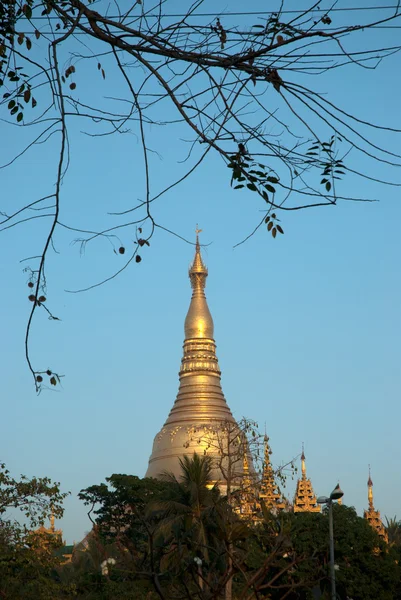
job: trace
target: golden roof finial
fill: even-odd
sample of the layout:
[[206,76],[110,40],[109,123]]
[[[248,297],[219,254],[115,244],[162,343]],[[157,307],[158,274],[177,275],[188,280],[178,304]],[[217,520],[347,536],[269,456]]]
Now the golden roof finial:
[[306,479],[306,470],[305,457],[304,448],[304,444],[302,441],[302,447],[301,462],[302,478],[305,479]]
[[373,483],[371,477],[371,472],[370,465],[368,466],[369,472],[369,476],[367,484],[368,486],[368,497],[369,507],[372,508],[373,508]]
[[200,233],[204,230],[200,229],[199,228],[197,223],[196,225],[196,230],[195,228],[196,238],[196,246],[199,247],[199,233]]
[[199,229],[197,224],[195,232],[196,234],[195,255],[193,261],[189,270],[189,275],[191,283],[192,288],[196,291],[202,292],[205,287],[206,283],[206,278],[208,274],[208,270],[203,262],[200,249],[199,237],[199,233],[201,233],[203,229]]

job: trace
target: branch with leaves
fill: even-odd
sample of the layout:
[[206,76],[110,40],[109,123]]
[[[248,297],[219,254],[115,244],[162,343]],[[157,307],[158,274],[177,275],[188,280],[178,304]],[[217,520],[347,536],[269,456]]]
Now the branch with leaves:
[[[3,516],[11,509],[18,509],[28,520],[28,526],[24,526],[21,530],[26,532],[31,529],[43,524],[46,519],[51,515],[58,517],[62,517],[64,510],[62,506],[64,500],[68,494],[60,491],[60,484],[56,482],[52,482],[48,477],[39,478],[37,477],[29,478],[23,475],[18,479],[12,476],[4,463],[0,463],[0,524],[3,525]],[[14,524],[20,532],[19,524],[16,521]]]
[[[315,2],[305,9],[288,11],[283,1],[278,12],[261,12],[251,3],[242,14],[204,14],[203,0],[197,0],[180,15],[172,14],[170,0],[161,0],[152,5],[142,2],[114,2],[114,12],[106,2],[71,0],[14,0],[0,4],[0,103],[4,126],[12,127],[17,140],[21,132],[21,149],[7,159],[0,168],[10,168],[45,143],[52,153],[58,150],[58,162],[54,174],[49,176],[49,194],[28,199],[17,198],[18,207],[9,212],[0,204],[0,232],[30,225],[34,249],[30,263],[33,287],[25,342],[26,358],[38,392],[46,385],[43,373],[51,372],[50,388],[61,381],[52,368],[37,369],[30,356],[30,327],[38,309],[43,307],[52,321],[57,320],[45,292],[46,266],[60,231],[69,231],[78,236],[81,251],[95,240],[105,241],[118,256],[126,254],[123,264],[100,280],[75,291],[88,291],[111,280],[134,263],[139,263],[155,232],[162,230],[186,239],[158,219],[158,202],[202,167],[209,153],[221,162],[221,178],[235,194],[252,194],[262,215],[244,241],[263,227],[274,238],[280,238],[285,229],[285,215],[290,211],[336,206],[342,201],[370,202],[369,181],[399,187],[400,154],[383,143],[382,133],[398,141],[401,128],[360,118],[356,108],[340,106],[320,89],[322,77],[344,68],[361,69],[371,79],[382,62],[401,49],[401,44],[377,47],[371,34],[381,27],[398,26],[401,15],[399,3],[376,12],[378,19],[364,13],[354,22],[355,12]],[[117,211],[114,206],[106,216],[109,224],[104,228],[97,227],[97,213],[91,198],[81,197],[93,219],[93,226],[83,228],[79,213],[63,211],[68,202],[61,186],[69,171],[71,140],[79,135],[71,125],[78,121],[91,138],[134,133],[140,142],[143,166],[135,203],[128,199]],[[160,177],[154,155],[160,155],[158,133],[166,129],[184,141],[176,146],[177,173]],[[360,197],[348,193],[347,176],[360,181]],[[395,177],[385,177],[370,165],[385,166]],[[110,97],[108,79],[121,81]]]

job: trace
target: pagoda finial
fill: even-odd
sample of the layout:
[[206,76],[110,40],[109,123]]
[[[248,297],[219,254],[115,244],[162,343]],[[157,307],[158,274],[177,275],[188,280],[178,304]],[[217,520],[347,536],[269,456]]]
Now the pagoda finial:
[[53,510],[53,508],[50,517],[50,528],[53,533],[55,530],[55,518]]
[[195,231],[196,235],[195,254],[194,258],[189,269],[189,276],[193,292],[191,303],[185,322],[185,340],[197,338],[202,338],[213,339],[213,321],[206,300],[205,293],[206,279],[208,275],[208,270],[202,259],[199,241],[199,234],[201,231],[197,226]]
[[199,237],[199,233],[201,233],[203,229],[199,229],[197,224],[195,231],[196,235],[195,254],[194,258],[189,270],[189,275],[194,294],[197,292],[202,294],[206,284],[206,278],[208,274],[208,270],[203,262],[200,249]]
[[373,483],[371,477],[371,470],[370,465],[368,466],[369,472],[369,476],[367,484],[368,486],[368,499],[369,507],[372,508],[373,508]]
[[200,251],[199,237],[199,233],[200,233],[204,230],[200,229],[199,228],[197,223],[196,226],[196,230],[195,228],[196,238],[196,249]]
[[301,462],[302,478],[305,479],[306,479],[306,468],[305,459],[304,446],[304,442],[302,442],[302,447]]

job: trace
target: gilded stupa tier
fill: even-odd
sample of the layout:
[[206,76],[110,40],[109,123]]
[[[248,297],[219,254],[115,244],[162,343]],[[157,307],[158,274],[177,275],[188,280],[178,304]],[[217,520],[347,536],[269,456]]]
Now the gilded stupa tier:
[[[219,445],[223,437],[224,424],[235,426],[235,421],[224,397],[220,380],[221,374],[216,353],[216,345],[214,339],[214,326],[205,295],[206,279],[209,273],[202,259],[197,229],[195,255],[189,270],[189,274],[192,290],[192,296],[185,322],[185,335],[181,365],[179,373],[179,390],[174,404],[162,429],[155,437],[146,476],[158,478],[165,472],[172,472],[176,477],[180,475],[179,459],[186,455],[191,455],[195,452],[202,455],[207,454],[217,459],[219,452]],[[215,469],[213,476],[216,481],[222,481],[221,471]]]
[[269,439],[267,435],[264,436],[264,454],[263,473],[259,493],[259,499],[262,500],[267,509],[273,512],[286,509],[286,504],[282,497],[275,479],[274,471],[271,464],[270,456],[272,452],[269,445]]
[[364,518],[368,521],[371,526],[385,542],[388,542],[388,538],[387,533],[380,516],[380,511],[375,510],[374,506],[373,497],[373,484],[370,473],[370,468],[369,470],[369,476],[367,484],[368,488],[368,501],[369,509],[364,511]]
[[312,486],[311,480],[307,478],[306,473],[305,455],[302,449],[301,462],[301,468],[302,474],[300,479],[298,479],[294,500],[294,512],[320,512],[320,507],[317,503],[317,499]]

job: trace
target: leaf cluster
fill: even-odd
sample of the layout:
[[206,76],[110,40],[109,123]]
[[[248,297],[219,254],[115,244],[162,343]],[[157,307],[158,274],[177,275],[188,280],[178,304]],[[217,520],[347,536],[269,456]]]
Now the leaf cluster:
[[50,478],[46,477],[35,477],[29,478],[23,475],[18,480],[12,476],[4,463],[0,463],[0,519],[10,509],[18,509],[29,521],[29,528],[33,529],[39,525],[42,525],[52,512],[57,517],[61,517],[63,513],[63,509],[62,505],[63,501],[68,494],[60,491],[60,484],[56,482],[52,482]]

